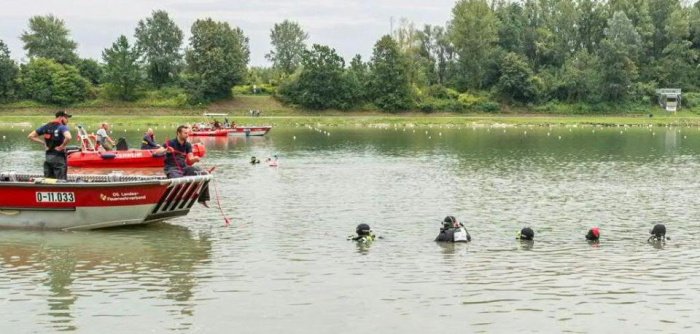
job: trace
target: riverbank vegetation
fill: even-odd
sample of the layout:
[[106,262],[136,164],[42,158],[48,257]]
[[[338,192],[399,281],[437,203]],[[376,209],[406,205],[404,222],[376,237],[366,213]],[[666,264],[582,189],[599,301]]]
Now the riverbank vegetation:
[[[332,46],[309,44],[310,35],[297,23],[286,20],[273,26],[270,33],[272,47],[266,57],[273,65],[264,68],[248,66],[250,55],[247,36],[240,28],[210,19],[198,19],[190,28],[191,36],[185,47],[183,33],[166,11],[157,11],[137,24],[131,40],[124,35],[103,51],[101,60],[83,59],[76,53],[77,45],[63,21],[52,15],[32,17],[21,38],[29,60],[25,65],[13,61],[6,46],[0,40],[0,110],[62,106],[77,108],[166,108],[188,110],[220,110],[222,105],[235,106],[231,101],[242,100],[275,105],[274,110],[248,105],[265,113],[278,114],[357,112],[406,112],[468,114],[517,113],[587,115],[632,113],[647,114],[656,103],[655,89],[665,87],[683,89],[683,107],[690,111],[700,111],[699,77],[700,25],[700,2],[691,5],[677,0],[614,0],[601,2],[589,0],[526,0],[522,2],[471,0],[458,0],[452,9],[452,18],[443,26],[417,26],[409,20],[401,19],[390,35],[379,37],[368,60],[358,55],[346,61]],[[256,101],[246,97],[253,95],[262,97]]]

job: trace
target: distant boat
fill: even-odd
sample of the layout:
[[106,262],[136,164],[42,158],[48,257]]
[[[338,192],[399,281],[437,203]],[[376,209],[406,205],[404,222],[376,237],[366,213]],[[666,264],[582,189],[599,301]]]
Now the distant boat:
[[224,123],[221,123],[215,120],[214,117],[225,117],[229,114],[223,114],[205,113],[203,117],[207,118],[205,123],[195,124],[187,135],[192,136],[263,136],[269,132],[272,128],[272,126],[240,126],[235,124],[229,124],[227,117]]

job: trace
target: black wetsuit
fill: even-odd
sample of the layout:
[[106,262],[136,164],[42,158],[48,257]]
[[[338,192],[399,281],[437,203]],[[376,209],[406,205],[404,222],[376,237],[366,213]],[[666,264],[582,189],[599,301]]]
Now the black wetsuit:
[[[440,234],[436,237],[435,241],[438,242],[455,242],[455,232],[457,228],[443,228],[440,230]],[[471,237],[466,228],[462,227],[459,228],[463,229],[466,233],[466,241],[457,241],[460,242],[469,242],[471,241]]]

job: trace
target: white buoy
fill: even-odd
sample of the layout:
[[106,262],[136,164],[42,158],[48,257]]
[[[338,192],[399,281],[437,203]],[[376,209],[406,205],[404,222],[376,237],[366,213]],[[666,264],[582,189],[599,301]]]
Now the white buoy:
[[684,136],[684,139],[687,139],[687,136]]
[[527,135],[527,131],[524,131],[524,135]]
[[550,133],[548,131],[547,136],[550,136]]
[[22,132],[25,132],[24,128],[23,130],[22,128]]
[[431,139],[433,137],[429,136],[428,139]]
[[293,136],[293,140],[296,140],[296,136]]
[[560,136],[558,136],[559,141],[562,137]]
[[442,133],[440,131],[439,136],[442,136]]
[[3,135],[3,140],[6,139],[6,136]]
[[651,134],[655,136],[655,132],[654,132]]

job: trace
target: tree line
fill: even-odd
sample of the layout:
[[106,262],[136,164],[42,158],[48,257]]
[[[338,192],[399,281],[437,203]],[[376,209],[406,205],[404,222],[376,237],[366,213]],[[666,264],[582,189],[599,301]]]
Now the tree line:
[[72,40],[63,20],[51,15],[30,17],[27,30],[20,36],[29,59],[29,63],[18,65],[12,60],[7,46],[0,40],[0,103],[21,99],[28,99],[48,104],[67,105],[93,98],[99,93],[111,99],[128,101],[136,99],[141,91],[148,89],[158,90],[173,87],[183,90],[191,102],[201,102],[229,96],[231,87],[246,82],[249,57],[248,39],[241,29],[210,19],[197,20],[193,23],[188,47],[183,50],[183,33],[165,11],[154,11],[151,16],[138,22],[134,32],[135,43],[131,44],[126,36],[122,35],[109,47],[102,52],[102,62],[81,58],[76,54],[77,43]]
[[700,1],[690,6],[678,0],[533,0],[515,1],[458,0],[452,9],[452,18],[443,26],[425,25],[419,28],[404,18],[389,35],[383,36],[375,43],[371,58],[365,61],[359,54],[347,62],[330,46],[307,43],[309,36],[298,23],[287,20],[274,25],[270,34],[272,47],[266,58],[273,64],[267,68],[248,68],[249,55],[248,40],[241,29],[208,19],[195,21],[188,44],[183,50],[183,33],[164,11],[154,11],[152,16],[140,21],[134,31],[134,45],[123,35],[103,52],[101,62],[79,58],[75,52],[76,46],[62,20],[50,15],[31,17],[27,31],[20,36],[30,61],[18,66],[10,57],[6,46],[0,40],[0,103],[17,99],[27,99],[56,104],[68,104],[90,98],[97,92],[115,99],[134,100],[143,89],[181,88],[190,104],[227,97],[232,93],[268,92],[287,103],[313,109],[377,108],[388,111],[404,110],[495,111],[502,105],[540,105],[553,102],[594,104],[605,103],[651,103],[656,88],[667,87],[693,92],[698,90],[700,39]]

